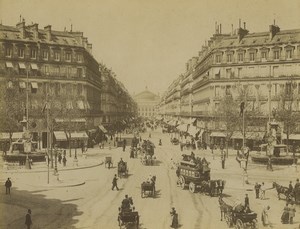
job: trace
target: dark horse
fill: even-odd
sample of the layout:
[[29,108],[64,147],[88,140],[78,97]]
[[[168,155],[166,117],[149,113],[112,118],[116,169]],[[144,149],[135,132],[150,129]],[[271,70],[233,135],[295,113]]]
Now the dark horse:
[[293,197],[293,192],[290,192],[288,188],[288,187],[283,186],[278,184],[275,182],[273,182],[273,188],[276,188],[277,193],[278,197],[278,199],[282,199],[280,198],[280,194],[283,194],[286,198],[286,200],[291,200]]
[[225,215],[227,215],[231,213],[233,209],[233,207],[225,203],[225,202],[222,198],[222,196],[220,196],[219,199],[219,204],[221,216],[221,221],[222,221],[224,217],[225,219]]

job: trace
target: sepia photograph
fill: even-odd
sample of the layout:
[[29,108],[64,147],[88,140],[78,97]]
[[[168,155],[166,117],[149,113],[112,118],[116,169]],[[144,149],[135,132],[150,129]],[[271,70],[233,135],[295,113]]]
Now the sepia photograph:
[[294,0],[46,0],[0,0],[0,229],[230,229],[300,229],[300,0]]

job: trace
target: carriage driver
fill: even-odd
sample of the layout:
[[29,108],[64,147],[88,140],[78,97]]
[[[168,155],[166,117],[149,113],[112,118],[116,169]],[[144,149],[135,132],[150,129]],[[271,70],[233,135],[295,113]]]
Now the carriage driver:
[[121,210],[130,210],[131,201],[130,200],[128,197],[127,193],[125,196],[125,199],[123,199],[121,208],[123,209]]
[[122,158],[120,158],[120,160],[118,164],[124,164],[124,162]]

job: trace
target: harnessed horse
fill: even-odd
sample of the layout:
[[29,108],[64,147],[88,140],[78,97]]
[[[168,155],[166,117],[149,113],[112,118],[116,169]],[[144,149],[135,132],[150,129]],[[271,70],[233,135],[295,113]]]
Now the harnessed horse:
[[277,193],[278,197],[279,200],[280,198],[280,194],[283,194],[286,198],[288,200],[292,199],[293,195],[293,192],[290,192],[288,188],[288,187],[283,186],[278,184],[275,182],[273,182],[273,188],[276,188]]
[[233,207],[225,203],[225,202],[220,195],[218,202],[219,201],[220,212],[221,216],[221,221],[223,220],[223,216],[225,219],[225,215],[229,213],[230,212],[232,212],[233,208]]

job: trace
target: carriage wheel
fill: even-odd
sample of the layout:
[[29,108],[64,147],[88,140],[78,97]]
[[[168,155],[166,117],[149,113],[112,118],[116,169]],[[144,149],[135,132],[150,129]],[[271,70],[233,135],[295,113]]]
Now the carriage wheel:
[[180,176],[178,182],[182,189],[185,189],[185,178],[182,176]]
[[236,227],[235,225],[236,229],[243,229],[244,227],[244,226],[243,222],[239,219],[237,219],[236,223]]
[[192,182],[190,182],[189,185],[189,191],[193,193],[195,193],[196,189],[196,185]]
[[253,229],[257,229],[258,228],[257,225],[257,219],[253,219],[251,227]]
[[141,193],[141,198],[144,198],[144,192],[142,188]]
[[230,227],[232,226],[232,222],[231,217],[227,214],[229,213],[225,213],[225,216],[224,217],[226,222],[229,228]]

